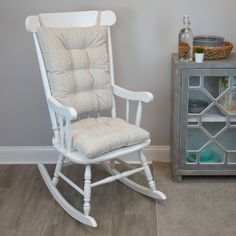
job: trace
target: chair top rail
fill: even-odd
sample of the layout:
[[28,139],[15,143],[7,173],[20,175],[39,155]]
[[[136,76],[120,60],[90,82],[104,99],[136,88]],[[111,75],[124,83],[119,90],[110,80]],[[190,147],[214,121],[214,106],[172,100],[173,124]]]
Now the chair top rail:
[[[37,15],[29,16],[26,19],[25,25],[28,32],[37,32],[37,28],[41,26],[52,27],[62,28],[83,27],[88,27],[96,25],[97,21],[98,11],[80,11],[78,12],[68,12],[50,13],[46,13]],[[109,26],[114,25],[116,21],[116,17],[115,13],[109,10],[105,10],[100,12],[100,25],[104,25]]]

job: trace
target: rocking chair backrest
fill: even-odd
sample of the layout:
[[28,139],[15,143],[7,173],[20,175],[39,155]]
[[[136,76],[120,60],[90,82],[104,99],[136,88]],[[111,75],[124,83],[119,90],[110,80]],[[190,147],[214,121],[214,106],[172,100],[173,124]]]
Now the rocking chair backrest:
[[[80,12],[74,12],[56,13],[40,14],[37,16],[29,16],[26,20],[26,26],[27,30],[33,33],[38,58],[45,92],[47,97],[53,96],[65,105],[74,107],[78,113],[106,110],[112,107],[112,115],[115,116],[115,111],[114,100],[112,96],[110,84],[114,84],[114,79],[112,53],[110,30],[109,26],[113,25],[116,20],[115,14],[111,11],[84,11]],[[54,113],[49,109],[53,127],[56,128],[56,118]],[[55,52],[60,60],[56,60],[52,57]],[[82,40],[77,40],[79,35],[83,35]],[[50,37],[45,41],[45,36]],[[88,70],[89,66],[93,67]],[[100,59],[97,55],[101,55]],[[79,65],[78,61],[82,61]]]

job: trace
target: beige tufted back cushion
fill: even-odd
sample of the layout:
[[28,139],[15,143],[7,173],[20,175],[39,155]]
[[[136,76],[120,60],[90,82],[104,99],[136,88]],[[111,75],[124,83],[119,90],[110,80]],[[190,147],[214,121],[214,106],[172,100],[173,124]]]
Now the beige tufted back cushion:
[[110,80],[107,44],[107,27],[103,26],[93,26],[95,27],[79,28],[55,28],[39,27],[37,34],[45,63],[52,95],[64,105],[74,107],[78,113],[107,110],[112,109],[112,96]]

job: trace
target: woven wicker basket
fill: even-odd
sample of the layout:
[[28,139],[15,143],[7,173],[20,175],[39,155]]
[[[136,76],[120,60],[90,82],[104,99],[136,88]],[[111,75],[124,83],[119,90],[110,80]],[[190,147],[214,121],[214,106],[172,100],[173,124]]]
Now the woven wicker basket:
[[209,60],[214,60],[226,58],[231,52],[231,51],[233,48],[233,47],[232,43],[228,42],[225,41],[223,45],[221,46],[214,47],[210,46],[193,46],[193,52],[195,52],[195,49],[198,47],[204,48],[205,53],[204,58],[204,59]]

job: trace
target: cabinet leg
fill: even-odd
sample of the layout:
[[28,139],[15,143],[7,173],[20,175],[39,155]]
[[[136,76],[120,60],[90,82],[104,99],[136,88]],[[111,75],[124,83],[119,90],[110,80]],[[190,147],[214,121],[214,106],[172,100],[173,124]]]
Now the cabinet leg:
[[173,177],[173,181],[176,182],[182,182],[182,175],[174,175]]

